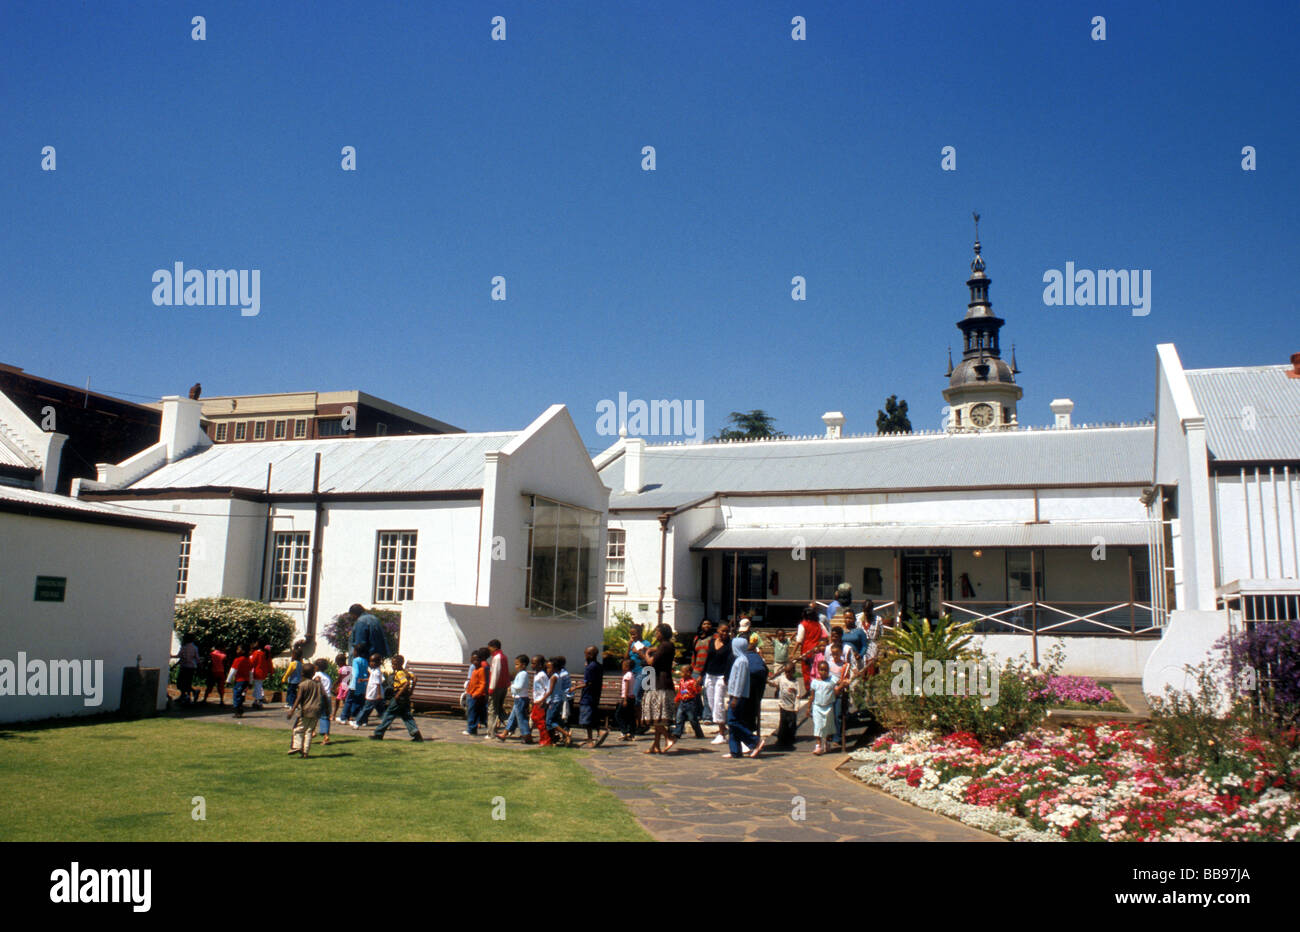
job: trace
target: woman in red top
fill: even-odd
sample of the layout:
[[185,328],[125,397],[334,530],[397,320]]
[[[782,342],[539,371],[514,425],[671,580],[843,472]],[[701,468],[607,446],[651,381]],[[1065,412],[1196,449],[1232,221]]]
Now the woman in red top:
[[805,693],[809,692],[812,674],[812,662],[824,633],[823,627],[818,620],[816,610],[810,606],[803,610],[803,617],[798,626],[796,637],[804,684]]

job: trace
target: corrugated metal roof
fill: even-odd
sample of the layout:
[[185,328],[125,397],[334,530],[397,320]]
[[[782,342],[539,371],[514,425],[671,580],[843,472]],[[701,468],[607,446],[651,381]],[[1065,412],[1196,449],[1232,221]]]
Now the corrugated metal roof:
[[1145,546],[1150,542],[1148,522],[1083,522],[1077,523],[1044,523],[947,525],[943,526],[897,525],[746,527],[727,528],[710,531],[693,545],[691,549],[728,550],[765,549],[789,549],[797,543],[807,548],[1000,547],[1094,546],[1098,537],[1108,546]]
[[180,531],[191,526],[187,522],[166,520],[155,514],[146,514],[130,507],[83,501],[62,495],[23,488],[0,485],[0,500],[40,510],[54,510],[67,513],[71,516],[81,515],[97,517],[135,525],[156,525],[159,529]]
[[[1019,430],[972,434],[925,434],[853,438],[648,446],[643,453],[643,494],[614,493],[610,508],[634,507],[653,494],[665,504],[684,504],[710,492],[779,492],[847,489],[862,490],[984,486],[1083,485],[1103,483],[1149,484],[1152,478],[1154,426]],[[599,472],[603,482],[614,490],[622,490],[625,458],[620,456]]]
[[131,485],[130,489],[239,488],[262,490],[266,487],[267,463],[272,463],[271,493],[310,493],[312,486],[315,454],[322,453],[320,491],[325,494],[446,491],[481,488],[485,453],[502,449],[519,434],[515,432],[384,437],[218,444],[159,469]]
[[1205,417],[1207,444],[1212,458],[1223,461],[1282,460],[1300,460],[1300,380],[1286,377],[1289,365],[1187,370],[1186,376],[1197,407]]

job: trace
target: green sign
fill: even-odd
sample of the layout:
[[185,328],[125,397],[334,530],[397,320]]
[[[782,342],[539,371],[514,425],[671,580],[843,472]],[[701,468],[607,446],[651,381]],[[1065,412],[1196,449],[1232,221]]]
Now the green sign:
[[36,580],[34,601],[41,602],[64,602],[67,581],[66,577],[37,576]]
[[638,610],[641,612],[647,612],[649,609],[649,605],[645,603],[638,604]]

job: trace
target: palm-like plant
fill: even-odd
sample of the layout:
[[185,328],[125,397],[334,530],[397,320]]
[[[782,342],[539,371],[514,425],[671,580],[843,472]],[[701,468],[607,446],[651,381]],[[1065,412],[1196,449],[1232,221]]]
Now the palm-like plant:
[[942,616],[934,622],[913,615],[909,620],[900,624],[886,634],[882,640],[883,668],[888,669],[890,660],[900,657],[910,660],[917,652],[926,660],[937,660],[941,661],[966,659],[974,656],[975,651],[971,644],[974,627],[973,622],[954,622],[950,615]]

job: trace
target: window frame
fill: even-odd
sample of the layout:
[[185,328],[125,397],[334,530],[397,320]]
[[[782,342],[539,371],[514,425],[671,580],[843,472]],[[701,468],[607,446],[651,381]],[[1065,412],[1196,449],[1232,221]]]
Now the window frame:
[[[404,529],[398,530],[382,529],[376,531],[376,544],[372,591],[375,604],[397,604],[414,599],[418,561],[418,529]],[[397,538],[391,542],[392,554],[389,558],[385,556],[385,536]],[[392,560],[391,570],[384,572],[385,559]],[[388,578],[388,585],[383,585],[384,578]]]
[[[272,540],[272,551],[269,602],[279,604],[306,602],[311,559],[311,533],[307,531],[275,531]],[[282,547],[282,541],[287,541],[288,547]]]
[[[606,565],[605,584],[607,590],[626,591],[626,528],[608,527],[606,535]],[[611,577],[616,571],[618,575],[617,582]]]
[[193,550],[193,529],[189,528],[182,533],[178,557],[178,564],[175,597],[182,600],[187,597],[191,558]]

